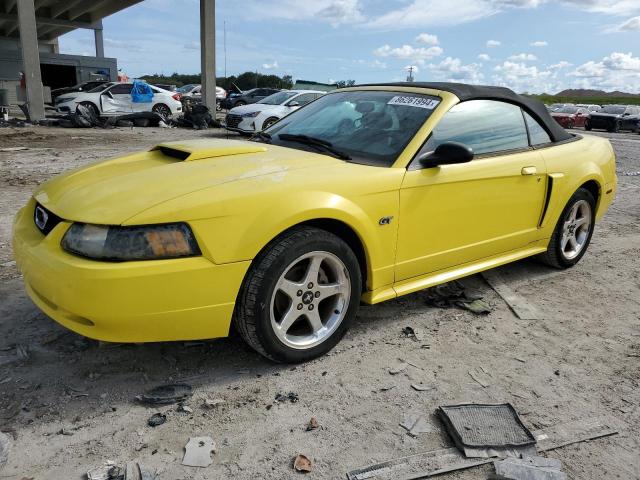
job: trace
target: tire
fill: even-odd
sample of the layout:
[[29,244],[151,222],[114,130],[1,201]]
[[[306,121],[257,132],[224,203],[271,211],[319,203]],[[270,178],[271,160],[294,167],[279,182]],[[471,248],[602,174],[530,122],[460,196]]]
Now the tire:
[[573,129],[574,127],[574,122],[570,121],[568,124],[568,128],[567,126],[568,129]]
[[100,117],[100,113],[98,108],[96,105],[91,102],[82,102],[78,105],[84,107],[91,111],[93,115],[97,116],[95,117]]
[[233,108],[245,105],[248,104],[244,101],[240,100],[241,101],[237,101],[232,107]]
[[[539,256],[543,262],[558,269],[565,269],[573,266],[578,263],[587,250],[594,230],[595,222],[595,212],[596,202],[592,194],[584,188],[579,188],[570,199],[561,214],[550,240],[547,251]],[[572,245],[571,236],[579,247]],[[571,238],[567,241],[565,240],[567,235]],[[586,223],[579,223],[582,219]]]
[[269,117],[264,121],[262,126],[262,130],[265,130],[275,123],[280,119],[276,117]]
[[606,130],[609,132],[612,133],[618,133],[620,129],[620,124],[619,122],[616,122]]
[[584,127],[586,131],[591,131],[592,129],[591,125],[589,121],[586,121]]
[[[286,363],[304,362],[325,354],[339,342],[356,316],[362,290],[362,278],[358,261],[350,247],[338,237],[324,230],[308,227],[297,227],[284,233],[271,242],[255,259],[245,279],[237,300],[234,315],[234,323],[243,339],[256,351],[271,360]],[[281,327],[286,320],[288,325],[283,331]]]
[[152,111],[153,112],[158,114],[165,118],[169,118],[172,114],[171,109],[165,104],[160,103],[153,106]]

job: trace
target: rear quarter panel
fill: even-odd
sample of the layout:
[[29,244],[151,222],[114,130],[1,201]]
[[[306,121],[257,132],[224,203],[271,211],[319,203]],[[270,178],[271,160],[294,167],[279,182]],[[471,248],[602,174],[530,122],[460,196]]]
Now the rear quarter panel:
[[610,142],[605,138],[581,134],[577,140],[539,150],[543,156],[547,167],[547,171],[552,180],[552,189],[546,214],[542,226],[544,237],[550,237],[563,209],[575,191],[589,181],[595,181],[598,185],[599,191],[596,210],[596,216],[598,220],[603,216],[614,198],[616,188],[615,155]]

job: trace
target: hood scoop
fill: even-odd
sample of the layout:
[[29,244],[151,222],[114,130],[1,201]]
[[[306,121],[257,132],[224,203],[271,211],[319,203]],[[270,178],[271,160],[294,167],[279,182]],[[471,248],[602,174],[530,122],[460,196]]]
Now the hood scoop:
[[239,145],[214,147],[190,148],[184,146],[172,144],[161,144],[152,148],[151,151],[157,151],[166,157],[170,157],[182,161],[191,161],[218,157],[236,155],[257,153],[266,152],[267,148],[259,144],[253,145],[244,143]]

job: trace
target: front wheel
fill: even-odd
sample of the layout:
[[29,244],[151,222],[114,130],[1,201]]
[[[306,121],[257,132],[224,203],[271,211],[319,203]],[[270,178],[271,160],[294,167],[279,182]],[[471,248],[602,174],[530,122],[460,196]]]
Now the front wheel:
[[244,340],[259,353],[272,360],[279,362],[294,363],[307,361],[326,353],[338,343],[355,317],[359,306],[362,284],[360,268],[356,257],[348,245],[338,237],[326,231],[315,228],[303,227],[290,230],[274,240],[255,260],[245,279],[237,301],[234,317],[235,324]]
[[596,202],[592,194],[583,187],[576,191],[567,204],[560,217],[550,240],[547,251],[541,255],[542,260],[549,265],[561,269],[568,268],[576,264],[586,252],[592,236],[595,224],[595,210]]
[[262,130],[265,130],[270,127],[278,121],[279,119],[275,117],[270,117],[264,121],[262,128]]
[[591,125],[589,121],[586,121],[584,126],[585,130],[589,131],[593,130],[592,129]]

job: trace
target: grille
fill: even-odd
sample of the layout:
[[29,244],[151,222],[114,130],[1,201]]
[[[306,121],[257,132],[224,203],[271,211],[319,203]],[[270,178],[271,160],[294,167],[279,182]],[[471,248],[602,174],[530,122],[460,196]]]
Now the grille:
[[226,117],[226,123],[228,127],[233,128],[237,128],[241,121],[242,121],[242,117],[239,115],[232,114],[228,114]]
[[45,235],[47,235],[63,220],[39,204],[36,204],[34,211],[34,222],[39,231]]

